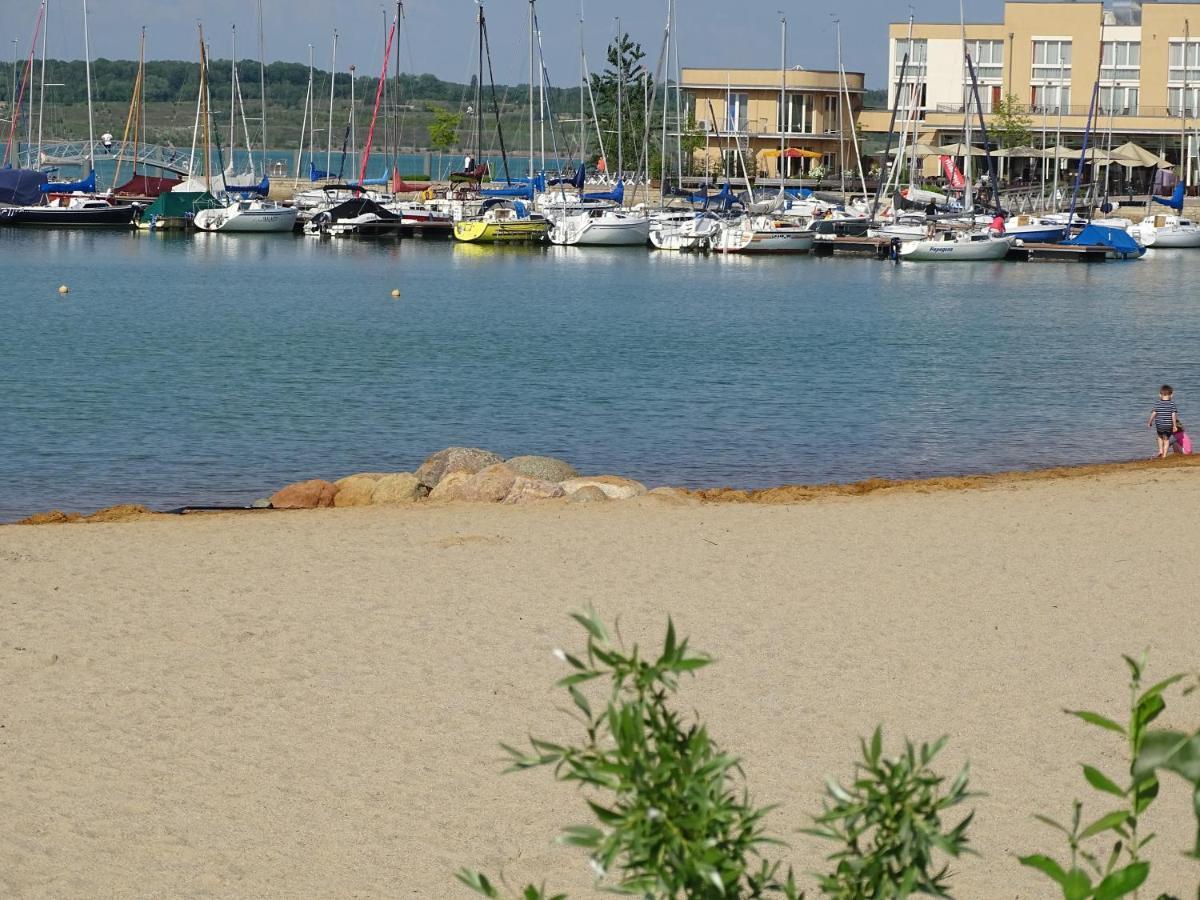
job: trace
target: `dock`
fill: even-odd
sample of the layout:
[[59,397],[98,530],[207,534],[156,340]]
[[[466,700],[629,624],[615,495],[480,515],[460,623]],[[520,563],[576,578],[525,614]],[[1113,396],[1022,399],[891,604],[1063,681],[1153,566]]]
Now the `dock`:
[[815,240],[811,251],[814,255],[825,257],[837,255],[872,256],[880,260],[888,260],[891,254],[891,239],[884,237],[837,236]]

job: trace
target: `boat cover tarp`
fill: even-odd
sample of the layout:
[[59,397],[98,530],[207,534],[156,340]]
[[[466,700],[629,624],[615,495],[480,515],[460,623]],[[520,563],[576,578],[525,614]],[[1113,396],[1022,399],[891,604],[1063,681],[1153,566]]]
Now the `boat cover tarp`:
[[261,181],[255,185],[238,185],[230,183],[225,183],[225,192],[228,194],[239,194],[245,199],[255,195],[263,197],[267,197],[270,190],[270,184],[269,177],[264,175]]
[[581,162],[571,178],[558,178],[552,179],[547,182],[549,186],[566,185],[574,186],[577,190],[582,190],[585,184],[586,172],[585,165]]
[[705,209],[719,208],[720,209],[727,209],[733,205],[736,201],[732,191],[731,184],[727,182],[718,193],[714,195],[700,194],[693,195],[689,198],[692,203],[703,203]]
[[605,201],[610,201],[619,204],[623,203],[624,197],[624,185],[623,181],[618,181],[613,190],[608,192],[585,193],[582,199],[586,200]]
[[354,218],[371,212],[383,220],[395,220],[401,218],[369,198],[357,197],[343,202],[317,215],[328,215],[330,221],[336,222],[341,220]]
[[168,177],[159,177],[139,175],[135,175],[131,179],[121,186],[114,188],[114,193],[118,195],[145,197],[157,197],[181,183],[180,179]]
[[41,186],[48,182],[48,177],[45,173],[28,169],[8,168],[0,170],[0,203],[19,206],[34,205],[40,201],[42,194]]
[[218,209],[224,206],[209,192],[176,192],[166,191],[158,195],[151,205],[147,207],[142,216],[147,220],[154,218],[177,218],[191,215],[202,209]]
[[523,183],[510,184],[502,188],[492,188],[479,190],[480,195],[485,197],[518,198],[532,200],[535,192],[544,192],[546,188],[546,181],[544,175],[538,175],[528,179],[522,179]]
[[1065,245],[1076,246],[1103,246],[1110,247],[1125,255],[1142,255],[1146,251],[1126,231],[1116,228],[1093,224],[1088,224],[1074,237],[1061,242]]
[[1184,202],[1185,184],[1181,181],[1176,184],[1173,195],[1168,198],[1153,196],[1151,198],[1153,202],[1163,205],[1178,211],[1182,211]]
[[361,183],[364,186],[378,186],[387,185],[390,179],[390,169],[385,171],[384,175],[376,178],[371,178],[363,179]]
[[95,171],[91,170],[86,178],[76,182],[48,182],[40,186],[40,190],[44,193],[70,193],[75,192],[96,193],[96,178]]

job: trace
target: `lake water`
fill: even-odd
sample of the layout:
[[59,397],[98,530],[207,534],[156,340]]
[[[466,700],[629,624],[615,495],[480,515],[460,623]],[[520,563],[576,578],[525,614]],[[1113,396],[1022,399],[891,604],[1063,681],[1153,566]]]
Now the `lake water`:
[[5,420],[0,431],[0,522],[52,507],[89,510],[121,501],[156,507],[252,501],[293,480],[369,471],[413,470],[429,452],[454,444],[566,457],[582,471],[624,474],[655,484],[749,486],[974,472],[1150,456],[1155,442],[1144,422],[1160,382],[1172,381],[1186,423],[1200,410],[1200,384],[1193,382],[1200,310],[1189,281],[1200,255],[1161,251],[1129,264],[896,264],[855,259],[699,257],[629,249],[483,248],[429,240],[377,243],[264,236],[29,231],[0,229],[0,368]]

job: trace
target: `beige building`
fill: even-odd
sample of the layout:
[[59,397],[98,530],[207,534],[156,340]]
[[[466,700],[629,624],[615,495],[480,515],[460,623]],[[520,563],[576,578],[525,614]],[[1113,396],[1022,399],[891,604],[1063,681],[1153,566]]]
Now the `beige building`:
[[[1080,147],[1097,79],[1099,83],[1091,144],[1118,146],[1129,139],[1177,163],[1180,158],[1182,118],[1200,115],[1200,3],[1157,0],[1075,0],[1071,2],[1036,0],[1005,0],[1003,22],[966,24],[967,47],[975,67],[982,109],[988,114],[1009,93],[1029,110],[1034,146],[1053,145],[1061,131],[1063,145]],[[903,22],[889,25],[889,107],[900,98],[900,117],[913,106],[921,141],[932,145],[960,141],[970,81],[963,58],[962,32],[958,24],[914,24]],[[870,132],[887,133],[889,113],[877,110],[864,114],[861,126]],[[1195,137],[1188,136],[1189,160],[1196,157]]]
[[[743,163],[751,178],[758,176],[778,178],[782,167],[785,177],[798,178],[838,172],[842,164],[848,170],[856,169],[851,128],[862,109],[864,74],[846,72],[846,90],[842,90],[839,72],[806,70],[798,67],[786,71],[786,88],[782,90],[780,69],[732,69],[684,68],[681,79],[688,115],[705,136],[705,147],[696,153],[697,167],[708,161],[708,172],[740,177]],[[781,138],[789,152],[779,156]]]

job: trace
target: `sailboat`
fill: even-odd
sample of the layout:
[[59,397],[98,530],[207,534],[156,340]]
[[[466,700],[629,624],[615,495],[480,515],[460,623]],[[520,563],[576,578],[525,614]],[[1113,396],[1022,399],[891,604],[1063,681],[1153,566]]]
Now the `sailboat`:
[[[526,183],[527,193],[510,188],[479,192],[486,197],[476,217],[455,221],[453,233],[456,240],[466,243],[518,243],[537,242],[544,239],[550,224],[541,214],[532,212],[529,206],[535,191],[534,178],[529,178]],[[475,104],[475,158],[481,158],[482,130],[482,89],[485,60],[489,50],[484,6],[479,2],[478,14],[479,49]],[[507,154],[505,150],[494,81],[491,85],[492,103],[504,166],[507,174]],[[528,201],[515,198],[516,193],[526,197]],[[533,138],[531,126],[530,147]]]
[[[115,203],[95,195],[94,132],[87,0],[82,0],[89,135],[87,158],[88,175],[82,182],[50,184],[42,174],[35,182],[39,191],[44,195],[41,202],[0,208],[0,225],[12,226],[67,227],[131,227],[139,217],[142,207],[135,203]],[[43,31],[43,49],[45,44]]]
[[[712,240],[712,249],[721,253],[806,253],[811,250],[816,236],[812,230],[789,221],[776,213],[782,210],[787,200],[784,184],[784,167],[786,163],[786,135],[781,127],[779,164],[780,184],[778,196],[757,203],[751,202],[742,216],[729,222],[723,222],[717,234]],[[786,51],[787,29],[786,19],[781,19],[780,110],[786,107]]]

